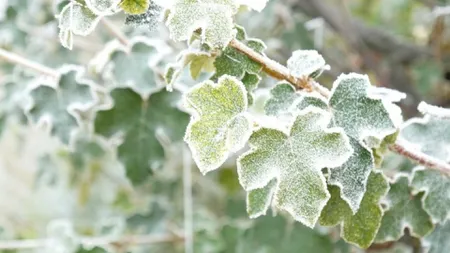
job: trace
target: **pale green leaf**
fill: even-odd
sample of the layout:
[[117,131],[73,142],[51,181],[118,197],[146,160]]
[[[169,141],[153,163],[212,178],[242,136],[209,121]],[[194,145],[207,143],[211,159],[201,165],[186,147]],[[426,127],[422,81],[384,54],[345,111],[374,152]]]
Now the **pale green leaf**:
[[387,136],[396,132],[397,128],[391,118],[387,108],[385,106],[386,102],[369,97],[368,90],[371,84],[367,76],[351,73],[353,74],[343,74],[334,82],[332,92],[329,103],[330,109],[333,113],[333,123],[337,126],[342,127],[350,138],[352,146],[355,151],[351,158],[341,167],[330,170],[330,176],[329,183],[341,187],[341,197],[347,202],[354,213],[358,210],[361,201],[366,190],[367,179],[371,170],[375,168],[374,160],[371,149],[366,142],[369,138],[379,144]]
[[135,14],[133,15],[145,13],[148,9],[150,4],[150,0],[121,0],[120,5],[124,12],[128,14]]
[[252,124],[245,112],[248,106],[247,93],[243,84],[235,78],[230,76],[222,76],[216,84],[211,81],[206,81],[193,87],[185,96],[184,100],[187,107],[191,110],[193,115],[190,123],[186,131],[185,139],[191,149],[195,161],[202,173],[206,173],[219,167],[226,159],[230,152],[234,152],[242,148],[251,134]]
[[114,104],[109,109],[103,110],[98,112],[94,122],[95,132],[107,137],[111,137],[118,134],[122,136],[122,141],[118,148],[118,156],[125,166],[127,176],[135,185],[144,182],[153,171],[161,168],[165,160],[165,152],[159,140],[163,139],[175,142],[181,140],[183,136],[185,127],[188,121],[188,115],[178,109],[175,103],[180,97],[179,91],[168,92],[164,90],[154,93],[148,99],[143,99],[139,94],[128,88],[117,88],[111,91],[111,95]]
[[88,8],[97,15],[101,15],[101,16],[113,14],[115,9],[121,1],[122,0],[85,0],[85,3]]
[[407,121],[401,130],[400,137],[410,142],[420,151],[437,158],[446,161],[450,161],[450,119],[432,117],[429,114],[422,118],[414,118]]
[[440,224],[438,224],[433,232],[428,235],[424,238],[423,237],[423,242],[424,248],[427,250],[424,252],[431,253],[443,253],[450,252],[450,221]]
[[288,83],[283,82],[278,84],[270,90],[270,98],[266,102],[264,107],[266,115],[278,116],[284,113],[288,113],[290,108],[294,103],[294,101],[300,98],[300,94],[295,91],[295,87]]
[[326,64],[324,58],[315,50],[298,50],[293,52],[291,57],[287,60],[287,66],[291,74],[296,77],[301,78],[307,77],[316,72],[316,71],[320,71],[325,68],[326,68]]
[[427,103],[422,101],[418,106],[418,110],[423,114],[425,115],[429,115],[437,118],[441,118],[450,119],[450,108],[443,108],[441,107],[428,104]]
[[177,41],[181,41],[188,40],[193,32],[200,28],[202,29],[202,42],[214,47],[225,47],[234,36],[233,25],[233,17],[237,10],[237,7],[233,0],[206,0],[202,1],[182,0],[176,0],[175,3],[170,10],[170,14],[166,23],[169,29],[171,38]]
[[195,51],[187,50],[189,51],[182,52],[183,57],[182,58],[183,66],[185,66],[189,65],[190,67],[190,73],[192,78],[197,80],[199,76],[203,69],[206,72],[214,72],[215,69],[214,64],[215,57],[213,57],[210,53],[201,51]]
[[31,107],[27,108],[27,112],[33,121],[39,124],[44,123],[50,124],[50,129],[51,133],[59,138],[64,144],[69,144],[72,136],[81,124],[81,117],[79,111],[84,111],[89,109],[96,104],[97,100],[96,94],[94,89],[95,85],[90,81],[82,78],[84,72],[81,68],[73,66],[68,66],[60,69],[61,76],[56,86],[46,83],[39,83],[34,89],[30,91],[30,95],[33,101]]
[[247,212],[250,218],[255,218],[266,214],[268,208],[272,200],[273,195],[275,191],[277,182],[275,178],[268,183],[265,187],[252,190],[247,193]]
[[242,79],[242,81],[245,87],[247,92],[248,104],[249,106],[253,104],[254,100],[253,91],[254,90],[258,87],[259,82],[261,81],[261,77],[260,77],[256,74],[252,74],[246,73]]
[[433,224],[430,217],[423,208],[421,199],[424,194],[412,195],[410,191],[408,177],[404,175],[401,175],[396,178],[394,182],[390,184],[390,189],[386,198],[387,209],[384,213],[378,233],[374,242],[381,243],[391,241],[395,241],[401,238],[404,234],[405,227],[407,228],[412,235],[416,237],[422,237],[431,232],[433,228]]
[[130,14],[126,16],[125,24],[130,25],[132,25],[136,27],[143,26],[147,26],[151,32],[155,31],[158,26],[159,22],[161,22],[163,10],[161,6],[157,5],[158,4],[151,3],[148,9],[145,13],[139,14],[134,15]]
[[423,207],[432,218],[433,222],[437,223],[444,222],[450,217],[450,180],[448,176],[444,175],[437,171],[426,169],[423,167],[418,167],[414,170],[411,185],[416,193],[421,192],[425,192],[423,199]]
[[345,201],[340,196],[340,191],[338,186],[329,186],[331,197],[321,214],[319,221],[322,226],[333,226],[342,223],[341,237],[348,242],[355,244],[362,248],[366,248],[370,246],[375,238],[379,227],[380,227],[383,211],[379,203],[381,198],[388,192],[389,184],[381,172],[372,172],[369,177],[367,185],[367,190],[361,202],[360,207],[355,215]]
[[[216,72],[212,79],[216,79],[221,76],[225,74],[231,75],[236,77],[240,79],[243,78],[246,72],[253,74],[257,74],[261,71],[262,67],[260,64],[254,61],[246,55],[231,47],[226,47],[222,52],[215,60],[214,65],[216,69]],[[251,48],[256,52],[263,55],[263,51],[265,50],[266,46],[261,40],[248,38],[243,27],[236,26],[237,33],[235,38],[237,39]]]
[[315,108],[309,108],[299,113],[289,130],[289,134],[273,129],[263,128],[253,133],[249,142],[251,149],[238,159],[238,170],[240,183],[246,191],[250,191],[265,187],[271,180],[276,179],[278,184],[274,194],[274,202],[277,207],[288,212],[297,220],[308,226],[313,227],[330,196],[327,190],[324,176],[320,170],[325,167],[333,168],[341,165],[348,159],[352,152],[348,139],[341,129],[327,129],[330,119],[330,115],[321,109]]

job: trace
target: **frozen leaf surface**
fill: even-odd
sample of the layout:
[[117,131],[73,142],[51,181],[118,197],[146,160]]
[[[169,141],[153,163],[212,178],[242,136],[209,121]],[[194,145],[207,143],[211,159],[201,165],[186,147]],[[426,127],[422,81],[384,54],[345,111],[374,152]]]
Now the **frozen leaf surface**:
[[126,16],[125,24],[129,25],[138,26],[147,26],[149,29],[149,31],[155,31],[161,18],[163,9],[159,6],[155,4],[151,3],[148,9],[145,13],[133,15],[131,14]]
[[126,14],[140,14],[145,13],[148,9],[150,5],[150,0],[121,0],[120,5]]
[[244,85],[234,77],[228,76],[222,76],[216,84],[211,81],[206,81],[194,87],[186,94],[184,100],[187,107],[191,110],[193,115],[190,123],[186,131],[185,139],[191,149],[195,161],[202,173],[206,173],[219,167],[227,159],[229,152],[234,152],[242,148],[251,134],[252,130],[252,124],[245,112],[248,106],[247,95]]
[[174,142],[182,139],[185,127],[188,121],[188,115],[177,108],[175,102],[181,96],[177,91],[169,92],[164,90],[153,94],[147,99],[143,99],[139,94],[128,88],[117,88],[111,91],[111,95],[114,105],[109,109],[98,112],[94,123],[96,132],[106,137],[110,137],[117,134],[122,135],[122,142],[118,147],[118,156],[125,166],[127,177],[135,184],[139,184],[146,180],[153,170],[161,168],[165,160],[164,150],[158,138],[164,138]]
[[450,252],[450,221],[448,221],[442,224],[438,224],[433,232],[426,236],[423,240],[424,248],[427,250],[424,252],[431,253],[439,253]]
[[418,109],[422,114],[427,115],[429,115],[437,118],[441,118],[450,119],[450,108],[443,108],[441,107],[428,104],[426,102],[422,102],[418,105]]
[[[246,55],[231,47],[226,47],[223,51],[221,55],[216,58],[214,65],[216,69],[216,72],[212,79],[215,79],[225,74],[231,75],[236,77],[240,79],[243,78],[246,72],[254,74],[258,74],[261,70],[261,66],[259,63],[255,62]],[[265,44],[259,39],[248,39],[243,27],[236,26],[237,33],[235,38],[237,39],[251,48],[256,52],[263,55],[263,52],[266,48]]]
[[287,60],[287,66],[291,74],[296,77],[300,78],[309,76],[317,71],[320,71],[326,67],[326,63],[323,57],[315,50],[298,50],[293,52],[292,56]]
[[115,9],[120,2],[122,0],[85,0],[86,6],[97,15],[108,15],[113,14],[113,9]]
[[428,234],[433,228],[433,224],[429,216],[423,208],[421,200],[423,194],[411,195],[409,185],[409,180],[407,176],[401,175],[394,181],[396,182],[390,184],[390,189],[386,198],[387,209],[384,213],[378,233],[375,239],[375,242],[380,243],[390,241],[396,241],[403,236],[405,228],[408,228],[412,235],[418,237],[422,237]]
[[56,87],[50,85],[45,83],[40,84],[30,91],[30,95],[33,101],[31,107],[26,110],[33,121],[39,123],[45,123],[50,124],[50,129],[51,133],[59,138],[64,144],[70,144],[71,137],[81,124],[81,120],[79,112],[89,109],[96,104],[97,100],[94,90],[95,85],[92,82],[82,78],[83,72],[81,68],[71,66],[60,69],[61,76]]
[[254,100],[253,91],[254,90],[258,87],[259,82],[261,81],[261,77],[260,77],[256,74],[252,74],[246,73],[242,79],[242,81],[245,87],[247,92],[248,104],[249,106],[253,104]]
[[450,119],[432,117],[432,116],[427,115],[423,118],[414,118],[406,122],[400,133],[400,137],[405,139],[413,144],[419,150],[429,155],[445,161],[450,161]]
[[279,116],[283,114],[288,112],[290,108],[294,103],[294,101],[300,98],[300,94],[296,92],[294,86],[288,83],[282,82],[273,87],[270,92],[270,98],[266,101],[264,109],[267,115],[275,116]]
[[291,126],[288,134],[274,129],[263,128],[253,133],[249,142],[251,149],[238,159],[238,171],[240,183],[247,192],[265,187],[272,179],[277,179],[277,185],[274,195],[275,206],[288,212],[297,220],[308,226],[313,227],[330,196],[326,187],[325,179],[320,170],[325,167],[333,168],[342,165],[348,158],[352,152],[347,136],[339,129],[327,129],[331,116],[324,111],[316,108],[311,108],[301,112]]
[[170,11],[171,11],[167,21],[167,25],[171,34],[171,38],[177,41],[181,41],[188,40],[191,36],[193,32],[200,28],[202,29],[202,42],[206,43],[212,47],[225,47],[234,36],[232,16],[237,12],[237,6],[233,0],[205,0],[201,1],[183,0],[176,0]]
[[277,183],[276,179],[271,180],[265,187],[252,190],[247,193],[247,212],[250,218],[255,218],[266,214],[267,210],[271,203],[273,195],[276,189],[276,185]]
[[353,214],[347,203],[340,196],[339,187],[335,186],[329,186],[331,197],[327,204],[323,210],[319,221],[321,225],[328,226],[333,226],[342,223],[341,237],[348,242],[355,244],[362,248],[366,248],[370,246],[374,240],[381,223],[383,211],[379,203],[381,198],[387,193],[389,186],[388,182],[384,177],[381,172],[372,172],[369,177],[367,185],[367,190],[364,196],[357,214]]
[[415,192],[425,192],[423,199],[423,207],[431,217],[434,222],[438,223],[446,221],[450,215],[450,180],[448,176],[442,174],[437,171],[431,170],[427,170],[423,167],[419,167],[414,170],[413,177],[411,185]]
[[78,35],[85,36],[91,33],[94,29],[100,19],[95,13],[86,6],[79,3],[75,1],[72,1],[63,8],[61,12],[57,17],[59,20],[60,35],[60,40],[63,46],[72,49],[73,45],[73,34]]
[[366,190],[367,179],[371,170],[375,167],[374,160],[372,153],[365,141],[369,138],[379,143],[387,136],[394,133],[397,129],[395,125],[392,121],[383,101],[379,99],[370,98],[368,92],[370,85],[368,77],[364,75],[354,74],[343,74],[334,82],[329,105],[333,114],[333,123],[337,126],[342,127],[350,138],[352,146],[355,151],[348,161],[340,167],[330,170],[330,176],[329,183],[341,187],[341,197],[347,202],[354,213],[358,210],[361,201]]

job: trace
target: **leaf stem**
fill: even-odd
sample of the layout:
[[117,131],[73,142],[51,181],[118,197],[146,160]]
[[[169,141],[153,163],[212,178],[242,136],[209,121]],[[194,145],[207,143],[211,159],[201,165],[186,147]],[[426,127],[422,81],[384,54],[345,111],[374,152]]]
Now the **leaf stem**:
[[450,176],[450,164],[421,152],[416,150],[408,145],[405,141],[398,140],[393,144],[389,148],[390,150],[408,158],[428,168],[436,170],[446,175]]
[[[119,237],[98,237],[88,238],[90,237],[81,238],[81,244],[87,246],[110,246],[120,248],[131,245],[146,245],[162,243],[168,243],[180,241],[184,241],[184,238],[176,235],[168,234],[164,234],[160,235],[134,235]],[[43,248],[48,246],[51,242],[51,239],[42,238],[44,239],[15,240],[0,241],[0,250],[27,249]]]
[[59,73],[55,70],[53,69],[36,62],[32,61],[14,53],[5,50],[1,48],[0,49],[0,58],[2,58],[9,62],[13,63],[18,64],[31,69],[39,73],[56,78],[60,77],[59,76]]
[[252,49],[247,46],[236,39],[232,39],[229,44],[229,45],[247,56],[254,61],[262,65],[264,72],[273,77],[279,80],[285,80],[289,82],[296,87],[305,89],[309,91],[315,90],[327,99],[330,95],[329,89],[328,90],[312,80],[304,80],[293,76],[287,68],[279,63],[267,57],[256,52]]
[[129,46],[130,44],[130,42],[123,32],[118,29],[117,28],[110,20],[105,17],[101,19],[102,24],[104,25],[109,32],[111,34],[116,38],[125,46]]

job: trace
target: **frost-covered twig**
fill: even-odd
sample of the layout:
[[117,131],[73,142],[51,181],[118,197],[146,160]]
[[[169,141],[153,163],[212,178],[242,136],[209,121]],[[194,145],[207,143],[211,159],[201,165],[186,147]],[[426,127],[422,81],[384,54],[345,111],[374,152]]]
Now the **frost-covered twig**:
[[118,39],[124,46],[129,46],[130,44],[130,43],[127,37],[113,24],[105,17],[104,16],[101,20],[102,23],[112,35]]
[[[180,241],[184,241],[184,238],[176,235],[168,234],[164,234],[160,235],[134,235],[119,237],[120,238],[112,237],[91,237],[81,238],[81,244],[85,246],[104,246],[121,247],[133,245],[147,245],[163,243],[168,243]],[[0,241],[0,250],[26,249],[45,248],[51,243],[51,239],[47,239],[42,239],[14,240]]]
[[31,69],[42,74],[56,78],[60,77],[59,76],[59,73],[55,70],[51,68],[45,66],[39,63],[32,61],[14,53],[5,50],[1,48],[0,49],[0,58],[2,58],[7,61],[16,64],[18,64]]
[[395,152],[412,160],[428,168],[436,170],[442,173],[450,176],[450,164],[447,163],[441,160],[437,159],[408,146],[406,142],[399,140],[397,142],[389,147],[391,151]]
[[294,77],[286,67],[271,59],[256,52],[252,49],[247,46],[236,39],[232,39],[229,45],[242,53],[246,55],[254,61],[259,63],[263,67],[263,71],[269,75],[277,79],[281,80],[285,80],[291,83],[296,87],[302,88],[308,90],[314,90],[318,92],[323,96],[327,98],[329,97],[329,91],[325,88],[313,81],[305,81],[301,79]]

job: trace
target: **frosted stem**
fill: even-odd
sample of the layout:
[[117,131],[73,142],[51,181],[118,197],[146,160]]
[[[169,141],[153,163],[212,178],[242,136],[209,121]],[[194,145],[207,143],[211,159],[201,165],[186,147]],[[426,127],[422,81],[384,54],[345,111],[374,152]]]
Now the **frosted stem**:
[[256,52],[255,51],[239,41],[233,38],[229,44],[229,45],[247,56],[254,61],[259,63],[263,67],[263,71],[269,75],[277,79],[281,80],[285,80],[289,82],[296,87],[305,89],[309,91],[315,90],[316,91],[326,98],[330,97],[330,92],[325,87],[321,86],[317,83],[312,80],[308,80],[306,81],[295,77],[291,75],[289,70],[284,66],[273,60]]
[[0,49],[0,58],[2,58],[9,62],[23,66],[33,70],[41,74],[42,74],[56,78],[60,77],[59,76],[59,73],[55,70],[51,68],[47,67],[36,62],[32,61],[14,53],[5,50],[1,48]]
[[130,43],[127,37],[118,29],[117,28],[111,21],[104,17],[104,18],[100,19],[103,24],[112,35],[116,38],[125,46],[129,46],[130,44]]
[[397,140],[397,142],[390,146],[390,150],[408,158],[430,169],[433,169],[450,176],[450,164],[443,161],[430,156],[426,154],[416,150],[408,145],[405,141]]

